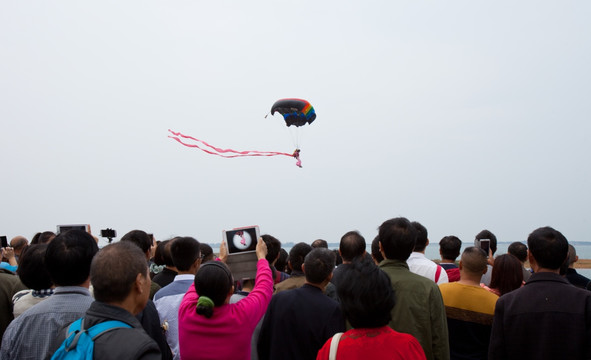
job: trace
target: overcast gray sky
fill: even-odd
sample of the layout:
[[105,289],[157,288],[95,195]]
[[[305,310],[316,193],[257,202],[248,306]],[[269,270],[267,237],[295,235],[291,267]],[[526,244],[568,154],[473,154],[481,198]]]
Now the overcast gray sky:
[[[564,233],[569,240],[589,240],[591,167],[589,162],[591,123],[591,3],[587,1],[268,1],[0,1],[0,173],[0,235],[32,237],[36,231],[54,230],[57,224],[90,223],[95,234],[109,226],[121,235],[132,229],[143,229],[163,239],[173,235],[191,235],[204,242],[219,242],[223,229],[254,224],[285,242],[310,242],[319,237],[336,243],[349,230],[358,229],[370,242],[383,220],[403,215],[427,226],[432,243],[451,233],[469,242],[480,229],[489,228],[502,241],[525,240],[532,229],[549,224]],[[308,99],[316,109],[317,121],[302,130],[302,170],[288,157],[224,159],[182,146],[167,137],[169,128],[204,140],[216,146],[233,149],[292,152],[295,148],[280,116],[263,118],[277,98],[296,97]]]

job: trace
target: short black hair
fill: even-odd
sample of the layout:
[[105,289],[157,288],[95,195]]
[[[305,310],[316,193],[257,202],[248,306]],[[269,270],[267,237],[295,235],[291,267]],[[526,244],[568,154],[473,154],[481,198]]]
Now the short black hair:
[[91,263],[93,258],[98,251],[97,243],[91,235],[84,231],[78,230],[70,230],[59,234],[59,235],[49,243],[45,255],[45,265],[52,281],[56,286],[77,286],[83,283],[89,278]]
[[357,231],[349,231],[341,237],[339,249],[342,257],[344,261],[351,262],[355,258],[364,254],[366,250],[366,242],[363,236]]
[[281,248],[280,250],[279,257],[276,262],[275,264],[275,268],[279,271],[285,272],[284,271],[286,270],[287,262],[289,255],[285,249]]
[[123,301],[129,295],[139,273],[149,279],[148,267],[145,258],[145,254],[135,245],[128,241],[124,241],[111,244],[101,249],[92,262],[90,275],[93,288],[94,297],[98,301],[107,303]]
[[490,241],[490,248],[492,252],[493,256],[494,255],[497,249],[497,237],[490,231],[485,229],[480,232],[475,236],[475,240],[474,245],[478,247],[480,247],[480,240],[483,239],[489,239]]
[[328,243],[326,240],[320,239],[316,239],[318,240],[313,241],[311,245],[312,248],[324,248],[328,249]]
[[202,260],[202,262],[206,262],[214,259],[214,257],[213,250],[211,246],[205,243],[201,243],[199,244]]
[[459,256],[462,244],[461,240],[457,236],[449,235],[451,236],[446,236],[441,239],[439,243],[440,247],[440,252],[442,259],[451,260],[455,261],[457,258]]
[[166,240],[162,241],[158,241],[157,244],[154,254],[153,260],[154,264],[158,265],[159,266],[163,266],[165,265],[165,261],[163,256],[164,250],[164,248],[166,244]]
[[151,248],[153,243],[153,237],[148,234],[144,231],[140,230],[132,230],[123,236],[120,241],[129,241],[137,245],[141,249],[144,254],[148,252]]
[[172,240],[166,240],[162,242],[164,243],[164,245],[162,253],[162,258],[164,261],[164,265],[167,266],[171,266],[169,267],[175,266],[172,256],[171,252],[171,248]]
[[304,267],[306,280],[311,283],[315,284],[319,284],[326,280],[333,271],[335,267],[335,256],[333,251],[323,248],[314,248],[305,256]]
[[533,231],[528,237],[528,244],[529,250],[537,263],[540,267],[555,270],[560,268],[568,254],[568,242],[562,233],[550,227],[542,227]]
[[514,242],[509,245],[508,249],[508,253],[516,257],[519,261],[523,263],[527,260],[527,247],[524,243],[520,242]]
[[35,244],[27,247],[19,259],[17,273],[22,283],[30,289],[37,290],[49,289],[52,285],[51,279],[45,265],[45,255],[48,245],[46,244]]
[[180,237],[172,240],[170,247],[170,252],[173,262],[174,266],[180,271],[188,271],[196,260],[200,258],[200,243],[195,239],[191,237]]
[[375,265],[370,259],[364,258],[363,260],[341,265],[343,270],[340,274],[339,287],[337,287],[337,294],[340,300],[341,308],[345,317],[354,328],[377,328],[387,325],[391,319],[391,311],[395,304],[395,296],[389,276]]
[[312,247],[304,242],[296,243],[292,248],[289,253],[289,261],[291,265],[293,271],[302,271],[302,266],[304,263],[304,259],[309,252],[312,251]]
[[261,236],[267,247],[267,252],[266,259],[269,263],[270,264],[277,259],[281,249],[281,242],[276,238],[271,235],[265,234]]
[[417,237],[413,251],[417,252],[421,252],[424,251],[427,245],[428,237],[428,232],[425,226],[424,226],[418,222],[414,221],[411,224],[414,226],[417,231]]
[[379,263],[384,260],[384,258],[380,251],[379,246],[379,236],[376,236],[372,242],[371,247],[371,254],[374,260],[378,263]]
[[408,219],[403,217],[399,217],[397,218],[389,219],[380,225],[378,235],[384,254],[387,259],[394,259],[402,261],[406,261],[409,257],[413,250],[416,242],[417,232]]

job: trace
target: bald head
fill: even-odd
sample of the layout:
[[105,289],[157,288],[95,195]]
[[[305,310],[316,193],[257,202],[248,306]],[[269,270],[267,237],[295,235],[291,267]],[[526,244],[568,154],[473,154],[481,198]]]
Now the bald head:
[[12,238],[10,242],[10,246],[17,252],[21,250],[27,245],[28,245],[28,240],[23,236],[17,236],[13,238]]
[[474,274],[483,274],[487,267],[487,262],[486,253],[482,249],[475,247],[468,247],[463,251],[461,258],[461,263],[464,271]]

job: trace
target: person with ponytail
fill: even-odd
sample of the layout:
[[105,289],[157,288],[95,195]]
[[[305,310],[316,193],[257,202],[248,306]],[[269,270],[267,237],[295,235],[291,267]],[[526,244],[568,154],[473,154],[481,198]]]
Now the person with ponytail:
[[234,304],[230,304],[229,300],[234,291],[234,280],[228,267],[222,261],[210,261],[202,264],[195,276],[194,284],[189,288],[182,301],[179,310],[179,335],[180,355],[183,360],[200,359],[240,359],[249,360],[251,356],[251,337],[258,322],[264,314],[271,299],[273,291],[273,281],[270,266],[266,259],[267,249],[264,241],[260,237],[256,245],[257,264],[257,271],[254,288],[245,298]]

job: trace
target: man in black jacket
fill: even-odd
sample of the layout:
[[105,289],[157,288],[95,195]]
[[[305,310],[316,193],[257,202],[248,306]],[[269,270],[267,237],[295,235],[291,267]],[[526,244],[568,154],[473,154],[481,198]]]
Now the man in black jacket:
[[523,287],[508,293],[499,298],[496,304],[489,350],[489,359],[518,360],[526,358],[531,359],[591,359],[591,296],[591,292],[574,287],[558,273],[568,254],[568,242],[561,233],[550,227],[544,227],[534,231],[528,236],[529,261],[534,273]]
[[[135,316],[143,310],[148,300],[151,282],[144,255],[137,246],[129,242],[119,242],[103,248],[95,257],[92,262],[90,277],[94,290],[95,300],[87,311],[84,317],[84,327],[88,328],[108,320],[119,320],[131,326],[131,328],[117,328],[102,334],[95,339],[94,354],[94,360],[107,359],[161,359],[161,355],[158,345],[144,330]],[[68,326],[66,326],[60,333],[53,346],[54,350],[58,348],[64,340]]]

